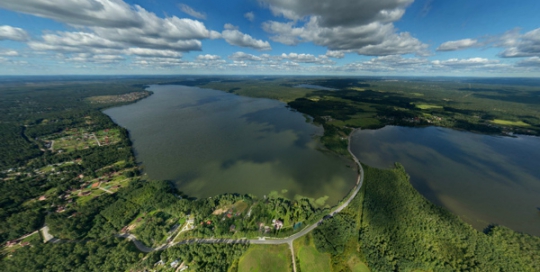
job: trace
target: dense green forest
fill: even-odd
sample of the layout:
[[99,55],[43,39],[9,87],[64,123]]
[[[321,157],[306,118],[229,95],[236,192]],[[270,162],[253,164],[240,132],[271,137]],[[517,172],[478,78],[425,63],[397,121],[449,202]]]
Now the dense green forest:
[[446,210],[429,202],[416,191],[409,182],[408,176],[402,166],[398,164],[395,169],[382,170],[364,166],[366,174],[362,193],[358,195],[354,205],[350,206],[343,212],[328,220],[314,231],[315,244],[320,252],[331,253],[335,270],[340,271],[343,267],[343,262],[352,256],[356,256],[366,263],[372,271],[540,271],[540,238],[516,232],[502,226],[491,226],[483,232],[477,231]]

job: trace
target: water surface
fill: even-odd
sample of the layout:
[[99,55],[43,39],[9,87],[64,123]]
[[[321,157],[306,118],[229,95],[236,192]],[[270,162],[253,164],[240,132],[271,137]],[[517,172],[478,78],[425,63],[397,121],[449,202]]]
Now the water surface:
[[284,103],[270,99],[250,98],[213,90],[181,86],[152,86],[148,89],[154,92],[153,95],[134,104],[109,109],[105,111],[115,122],[129,130],[137,160],[143,164],[145,171],[151,179],[173,180],[179,189],[190,196],[201,197],[209,197],[224,193],[248,193],[260,196],[268,195],[272,190],[291,198],[299,195],[317,199],[319,203],[336,204],[354,186],[356,173],[350,166],[350,162],[333,155],[318,151],[316,136],[322,133],[322,128],[310,124],[302,114],[287,109]]
[[540,213],[537,208],[540,204],[540,138],[521,135],[517,138],[489,136],[436,127],[414,128],[388,126],[378,130],[359,130],[353,135],[351,145],[352,151],[362,162],[375,167],[388,168],[399,161],[410,175],[412,185],[429,200],[450,210],[478,229],[482,229],[492,222],[520,231],[540,236]]

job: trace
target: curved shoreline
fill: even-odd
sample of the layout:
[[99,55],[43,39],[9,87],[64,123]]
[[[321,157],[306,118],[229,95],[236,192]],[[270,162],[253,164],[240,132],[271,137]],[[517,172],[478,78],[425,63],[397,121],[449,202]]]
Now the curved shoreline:
[[285,238],[260,237],[259,239],[247,239],[209,238],[191,239],[173,243],[168,243],[160,245],[156,247],[147,247],[132,234],[117,235],[117,237],[125,238],[133,242],[136,247],[141,251],[147,253],[154,251],[164,250],[177,245],[187,244],[222,243],[231,244],[235,243],[250,244],[292,244],[293,241],[307,234],[316,228],[329,216],[331,217],[345,209],[356,196],[362,187],[364,179],[364,171],[362,166],[357,157],[352,153],[350,148],[351,144],[351,138],[353,134],[357,129],[355,129],[348,135],[348,152],[352,156],[354,161],[358,166],[358,175],[355,187],[352,189],[352,193],[347,200],[337,207],[327,215],[313,224],[290,236]]

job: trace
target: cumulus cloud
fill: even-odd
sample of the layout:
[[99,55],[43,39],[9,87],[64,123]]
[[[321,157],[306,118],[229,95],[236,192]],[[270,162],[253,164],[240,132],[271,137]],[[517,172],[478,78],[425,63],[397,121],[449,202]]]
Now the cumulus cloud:
[[143,8],[137,6],[133,9],[126,3],[121,0],[50,0],[46,1],[36,0],[2,0],[0,4],[2,8],[52,19],[57,21],[75,25],[88,26],[117,27],[140,27],[145,24],[138,11]]
[[464,39],[460,40],[454,41],[449,41],[442,44],[435,50],[439,51],[454,51],[461,50],[473,47],[478,45],[478,41],[475,39]]
[[492,60],[484,58],[480,58],[476,57],[478,58],[460,59],[454,58],[446,60],[438,60],[432,61],[433,66],[438,67],[469,67],[488,66],[496,64],[500,63],[499,62],[498,60]]
[[303,42],[311,42],[326,47],[331,51],[341,51],[348,50],[359,54],[376,56],[394,54],[407,54],[412,53],[426,55],[427,46],[406,32],[398,33],[394,27],[393,23],[401,18],[407,6],[414,1],[410,0],[386,0],[378,1],[372,0],[366,1],[346,0],[330,3],[322,1],[296,0],[264,0],[275,15],[280,15],[292,20],[287,22],[269,21],[263,23],[263,30],[274,35],[270,38],[274,41],[289,45],[296,45]]
[[231,59],[234,61],[262,61],[263,59],[262,57],[254,56],[256,55],[249,54],[242,52],[238,51],[240,52],[236,52],[229,56],[229,59]]
[[307,63],[328,64],[334,64],[335,62],[329,59],[328,58],[328,57],[324,55],[320,55],[319,57],[309,54],[303,54],[291,53],[287,54],[283,53],[280,58],[291,60],[290,61],[297,63]]
[[222,36],[225,40],[229,44],[242,47],[246,47],[258,50],[271,50],[271,47],[268,41],[259,40],[255,39],[249,35],[243,33],[238,30],[238,28],[230,24],[227,24],[223,27],[226,29],[222,32]]
[[4,40],[21,41],[21,42],[29,40],[29,36],[26,31],[20,28],[18,28],[6,25],[2,25],[4,26],[0,26],[0,41]]
[[390,55],[384,56],[377,57],[367,61],[348,64],[342,68],[346,71],[363,71],[378,72],[401,71],[413,71],[424,70],[428,69],[430,64],[428,60],[423,58],[405,58],[399,55]]
[[125,60],[125,58],[121,56],[117,55],[95,55],[87,53],[78,53],[65,58],[66,61],[74,62],[87,63],[93,63],[106,64],[117,63],[121,61]]
[[504,51],[500,53],[501,57],[509,58],[514,57],[525,57],[540,56],[540,28],[537,28],[522,35],[516,34],[516,31],[505,33],[500,39],[500,44],[507,47]]
[[276,15],[280,15],[292,20],[298,20],[308,16],[320,17],[320,27],[345,27],[363,25],[369,24],[375,22],[387,23],[396,21],[400,19],[404,13],[407,6],[411,4],[414,0],[366,0],[362,1],[354,0],[343,0],[330,2],[324,1],[300,0],[262,0],[262,2],[267,4],[271,10]]
[[346,52],[344,51],[334,51],[330,50],[326,52],[326,56],[328,57],[342,59],[340,58],[344,58]]
[[59,41],[51,44],[47,41],[63,39],[70,35],[83,37],[99,42],[95,45],[102,48],[110,45],[115,48],[119,45],[125,48],[132,47],[137,47],[162,50],[172,50],[182,52],[201,50],[202,46],[201,40],[219,38],[219,32],[209,30],[199,21],[174,16],[161,18],[137,5],[132,6],[121,0],[52,0],[48,1],[32,0],[5,0],[0,3],[0,7],[51,19],[76,26],[88,32],[57,33],[58,38],[54,39],[50,34],[44,35],[42,41],[34,41],[32,46],[37,50],[44,50],[69,49],[74,52],[75,42],[62,45],[70,47],[59,48]]
[[128,48],[125,52],[126,54],[139,56],[144,57],[149,57],[168,58],[181,58],[182,54],[178,52],[170,50],[160,50],[144,48]]
[[207,54],[205,55],[201,55],[197,56],[197,60],[217,60],[221,59],[221,57],[217,55],[213,55]]
[[195,18],[205,20],[207,17],[205,13],[201,12],[199,12],[195,10],[189,6],[185,4],[178,4],[178,6],[182,12],[183,12]]
[[17,51],[13,50],[9,49],[11,50],[0,50],[0,56],[8,56],[12,57],[15,56],[19,56],[19,53]]
[[253,22],[255,18],[255,16],[253,12],[248,12],[244,14],[244,17],[251,22]]

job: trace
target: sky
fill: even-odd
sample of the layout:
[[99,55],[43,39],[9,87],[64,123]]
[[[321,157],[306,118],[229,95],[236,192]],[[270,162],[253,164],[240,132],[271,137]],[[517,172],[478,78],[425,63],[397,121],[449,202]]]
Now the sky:
[[305,0],[131,0],[0,0],[0,75],[29,75],[202,74],[331,75],[384,76],[443,76],[540,77],[540,0]]

